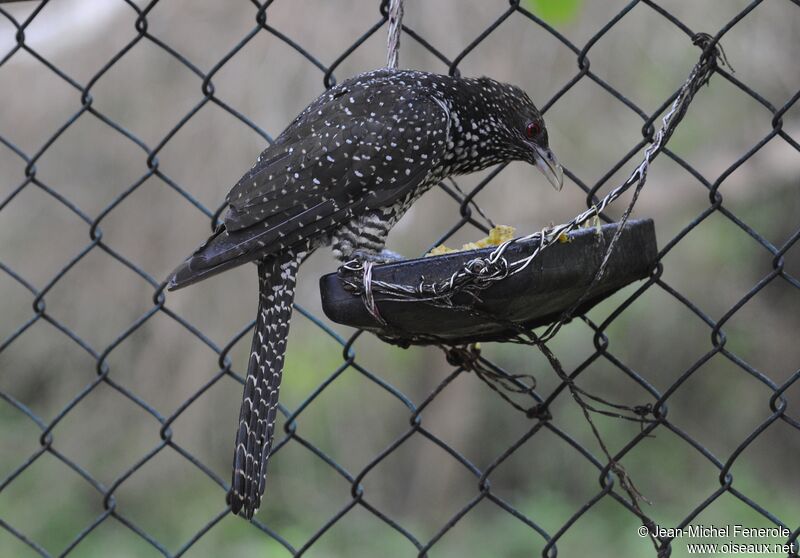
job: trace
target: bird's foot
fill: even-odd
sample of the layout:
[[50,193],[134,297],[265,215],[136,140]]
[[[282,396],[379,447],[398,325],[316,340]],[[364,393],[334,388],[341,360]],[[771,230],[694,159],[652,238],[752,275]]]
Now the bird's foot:
[[370,262],[376,264],[383,264],[397,262],[405,259],[403,256],[392,251],[385,249],[378,253],[365,250],[355,250],[351,253],[351,257],[358,260]]

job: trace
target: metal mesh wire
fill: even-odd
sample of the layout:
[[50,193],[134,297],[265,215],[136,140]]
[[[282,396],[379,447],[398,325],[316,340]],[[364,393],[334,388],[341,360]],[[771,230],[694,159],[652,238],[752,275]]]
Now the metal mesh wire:
[[[86,497],[103,505],[88,523],[76,526],[61,547],[29,535],[31,515],[22,502],[0,507],[0,531],[15,542],[14,551],[44,556],[81,555],[86,543],[111,525],[141,542],[141,555],[204,555],[201,541],[215,530],[228,529],[232,538],[269,541],[276,555],[301,555],[320,546],[322,538],[353,514],[370,515],[373,527],[392,531],[407,555],[436,555],[446,536],[482,507],[484,516],[503,516],[529,533],[530,551],[556,557],[562,540],[580,531],[589,512],[612,500],[630,512],[632,524],[640,521],[597,449],[545,413],[526,422],[504,449],[485,463],[478,466],[457,443],[438,435],[427,415],[467,370],[456,366],[417,402],[359,360],[356,345],[360,332],[344,339],[306,308],[297,309],[340,347],[341,361],[297,406],[283,407],[285,436],[278,435],[276,452],[307,451],[334,473],[332,482],[350,492],[330,498],[334,509],[311,533],[297,534],[288,524],[255,519],[252,524],[232,523],[223,501],[227,472],[215,470],[180,440],[180,431],[194,426],[175,422],[194,407],[209,404],[204,395],[232,377],[240,381],[229,354],[235,344],[249,333],[252,323],[221,345],[168,305],[162,276],[156,277],[123,254],[102,232],[103,220],[155,176],[214,223],[224,207],[208,208],[163,168],[160,157],[173,138],[207,105],[215,105],[269,141],[270,135],[216,92],[218,75],[256,35],[268,33],[302,56],[303,63],[314,66],[326,88],[334,84],[336,70],[366,40],[385,31],[388,19],[387,1],[375,6],[375,22],[328,63],[268,21],[271,2],[252,1],[248,8],[255,21],[239,42],[205,71],[175,47],[147,31],[159,0],[144,4],[125,0],[136,35],[120,51],[107,53],[105,62],[89,78],[75,79],[26,42],[26,31],[49,2],[41,0],[24,20],[16,20],[7,7],[0,6],[0,15],[16,30],[15,45],[0,57],[0,70],[16,57],[29,56],[77,95],[79,101],[57,130],[34,150],[21,148],[13,130],[0,130],[0,142],[25,174],[0,200],[0,217],[18,211],[22,192],[36,190],[79,219],[89,234],[89,241],[44,283],[32,282],[0,256],[0,274],[24,290],[33,310],[23,323],[4,324],[9,332],[0,341],[0,357],[24,340],[37,323],[46,323],[88,355],[96,372],[94,379],[64,400],[53,414],[45,417],[32,409],[36,394],[19,394],[12,383],[0,383],[1,416],[22,416],[39,431],[37,449],[0,469],[0,496],[46,456],[56,461],[61,475],[80,478]],[[631,435],[611,453],[618,462],[664,435],[676,439],[676,453],[701,457],[697,466],[718,479],[690,499],[678,518],[658,518],[676,527],[687,526],[725,502],[735,501],[769,524],[789,529],[785,543],[796,543],[800,529],[797,520],[750,492],[766,479],[737,484],[733,471],[743,455],[767,431],[781,425],[800,438],[800,416],[792,412],[790,389],[800,383],[800,369],[778,381],[730,349],[725,326],[750,300],[773,288],[795,301],[800,294],[800,279],[787,269],[787,257],[800,237],[800,226],[776,243],[740,217],[724,201],[720,190],[728,177],[771,142],[782,142],[798,156],[800,143],[784,129],[783,118],[800,97],[800,91],[776,106],[722,66],[712,80],[724,81],[768,111],[770,131],[752,138],[752,146],[717,177],[711,179],[667,147],[662,154],[690,174],[705,198],[672,238],[661,239],[660,261],[648,279],[625,295],[599,324],[588,316],[579,325],[589,332],[590,353],[566,373],[576,381],[599,362],[616,370],[650,396],[645,402],[656,419]],[[748,27],[747,16],[763,2],[749,2],[717,29],[691,29],[660,2],[632,0],[582,44],[575,44],[517,0],[498,6],[496,19],[451,59],[406,24],[403,41],[429,51],[452,72],[508,19],[522,20],[538,33],[549,34],[573,53],[578,66],[574,77],[547,100],[537,99],[546,115],[572,90],[592,81],[642,121],[642,136],[605,176],[593,183],[571,172],[565,160],[569,187],[582,189],[590,208],[614,172],[636,164],[638,153],[652,141],[656,124],[678,89],[653,112],[646,111],[590,68],[591,49],[634,8],[650,10],[683,35],[688,48],[696,32],[705,31],[723,42],[730,31]],[[177,123],[155,142],[145,141],[97,108],[92,87],[127,54],[145,47],[159,49],[195,75],[203,98],[175,119]],[[408,426],[395,433],[392,440],[357,469],[347,468],[319,444],[304,436],[298,425],[324,392],[332,390],[348,369],[358,372],[359,381],[378,387],[406,407]],[[722,315],[716,318],[664,278],[664,259],[678,244],[691,242],[692,232],[718,216],[753,240],[767,261],[759,276]],[[37,173],[37,164],[69,128],[84,119],[94,119],[143,152],[142,174],[97,213],[89,212]],[[135,385],[121,378],[109,361],[142,327],[161,316],[173,328],[181,328],[212,351],[219,369],[167,415],[139,395]],[[150,287],[148,308],[109,343],[99,346],[83,338],[47,307],[48,298],[82,260],[98,253],[112,258]],[[655,290],[699,320],[710,339],[705,352],[665,384],[655,370],[637,370],[616,355],[607,330],[632,311],[636,301]],[[423,537],[412,519],[397,516],[386,503],[391,487],[366,485],[373,470],[418,438],[442,448],[453,467],[472,479],[471,487],[453,506],[454,510]],[[131,515],[118,495],[130,480],[165,451],[178,457],[183,469],[200,473],[218,486],[206,521],[176,535],[183,541],[178,547],[167,543]],[[550,444],[568,449],[569,459],[585,462],[595,483],[587,499],[553,526],[491,484],[498,471],[531,441],[547,435]],[[59,426],[91,398],[113,396],[116,405],[137,407],[154,419],[158,441],[142,450],[137,459],[112,479],[104,479],[59,442]],[[762,406],[770,412],[726,455],[716,455],[679,417],[667,412],[667,403],[681,390],[700,389],[709,400],[715,398],[715,385],[693,382],[706,362],[716,357],[728,360],[737,373],[752,377],[759,386],[740,404]],[[473,205],[476,196],[498,182],[499,168],[464,195],[447,182],[440,186],[458,205],[460,217],[434,245],[443,243],[465,227],[487,228]],[[549,404],[569,393],[561,379],[551,390],[533,392],[536,401]],[[195,507],[190,493],[180,501],[152,501],[152,507]],[[657,539],[658,555],[667,556],[678,546],[671,536]],[[482,364],[502,377],[509,373],[487,357]],[[672,492],[681,493],[682,481],[663,475]],[[199,13],[187,13],[175,25],[189,25]],[[5,445],[17,439],[0,427]],[[231,431],[235,417],[218,417]],[[401,475],[393,480],[401,487],[407,480]],[[503,533],[486,533],[485,538],[504,537]],[[751,321],[746,328],[761,329],[762,325]],[[658,319],[636,312],[636,319]],[[556,353],[570,349],[553,345]],[[406,5],[406,11],[424,8]],[[644,511],[657,513],[658,505]],[[496,397],[486,389],[482,396]]]

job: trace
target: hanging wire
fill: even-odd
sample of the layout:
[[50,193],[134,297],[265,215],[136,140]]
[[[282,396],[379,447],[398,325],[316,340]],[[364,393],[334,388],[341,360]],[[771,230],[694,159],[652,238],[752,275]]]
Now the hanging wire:
[[388,16],[389,20],[389,27],[387,45],[388,49],[387,60],[387,67],[391,69],[397,69],[399,60],[400,37],[402,28],[402,21],[404,13],[403,0],[391,0],[390,3]]

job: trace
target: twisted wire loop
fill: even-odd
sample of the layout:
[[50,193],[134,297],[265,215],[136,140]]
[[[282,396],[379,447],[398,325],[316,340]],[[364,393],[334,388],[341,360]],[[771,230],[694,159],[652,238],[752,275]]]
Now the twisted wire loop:
[[384,326],[387,326],[388,324],[381,315],[375,302],[374,297],[374,292],[372,288],[372,276],[373,262],[365,262],[363,266],[363,271],[362,280],[364,287],[363,298],[365,306],[374,319]]
[[[361,296],[369,313],[382,325],[386,324],[385,317],[381,317],[377,305],[380,301],[419,302],[438,307],[472,309],[469,305],[454,300],[457,295],[467,295],[474,305],[481,302],[480,292],[526,269],[542,251],[556,243],[560,238],[584,225],[591,219],[600,217],[607,207],[635,185],[634,194],[620,221],[620,225],[609,243],[593,280],[576,302],[555,322],[548,327],[541,340],[549,340],[568,319],[602,277],[619,238],[645,184],[650,164],[663,149],[687,111],[695,95],[716,70],[718,61],[727,62],[722,50],[707,33],[697,33],[692,43],[703,48],[703,52],[671,104],[669,111],[662,117],[662,125],[645,151],[641,162],[623,183],[612,190],[598,202],[568,222],[501,243],[489,256],[471,259],[463,267],[444,280],[427,282],[423,276],[415,286],[373,280],[371,263],[353,259],[339,268],[339,275],[345,288],[353,294]],[[510,245],[518,243],[537,243],[536,247],[526,257],[509,262],[504,255]],[[407,340],[413,343],[427,342],[430,338],[409,334]],[[393,2],[393,7],[401,2]]]
[[402,21],[404,13],[403,0],[391,0],[390,2],[388,15],[389,27],[387,42],[388,53],[387,54],[387,67],[391,69],[397,69],[399,60],[399,55],[400,37],[402,29]]
[[542,414],[537,414],[538,410],[534,410],[523,406],[510,397],[507,393],[516,394],[526,394],[531,395],[537,384],[534,376],[530,374],[511,374],[503,372],[492,366],[482,357],[480,349],[474,344],[463,346],[440,346],[444,352],[447,362],[454,366],[459,366],[466,370],[472,371],[482,381],[512,407],[531,417],[535,416],[543,420],[550,419]]
[[[424,275],[416,285],[405,285],[372,279],[372,263],[354,259],[340,266],[338,273],[345,289],[364,300],[368,312],[375,317],[377,311],[377,302],[384,301],[407,302],[424,302],[436,307],[451,308],[459,308],[465,306],[454,300],[457,295],[466,294],[476,303],[481,302],[479,294],[494,283],[509,276],[509,265],[506,257],[500,257],[491,262],[489,258],[475,258],[467,262],[463,269],[453,273],[448,279],[436,282],[426,282]],[[381,323],[385,323],[385,318],[375,319]]]

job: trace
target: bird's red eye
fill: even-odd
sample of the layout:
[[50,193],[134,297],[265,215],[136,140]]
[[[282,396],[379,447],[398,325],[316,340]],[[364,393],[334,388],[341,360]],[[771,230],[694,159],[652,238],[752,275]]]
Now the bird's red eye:
[[532,140],[538,137],[541,132],[541,126],[539,122],[534,121],[527,124],[526,131],[526,136]]

